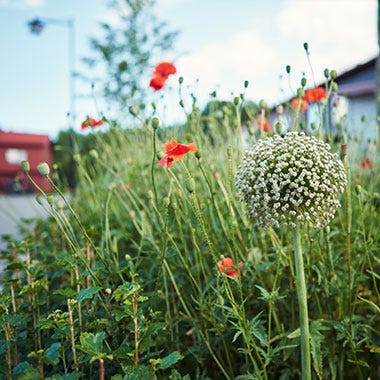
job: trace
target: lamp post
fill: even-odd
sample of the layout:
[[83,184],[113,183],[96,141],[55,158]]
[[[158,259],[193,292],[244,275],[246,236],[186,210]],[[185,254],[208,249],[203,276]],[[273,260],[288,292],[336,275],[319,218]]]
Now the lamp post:
[[67,27],[68,31],[68,47],[69,55],[68,53],[69,75],[69,113],[70,127],[74,127],[76,120],[75,97],[76,99],[75,90],[75,30],[74,19],[35,18],[27,23],[29,27],[31,32],[36,35],[40,35],[43,31],[46,24],[53,24],[59,26]]

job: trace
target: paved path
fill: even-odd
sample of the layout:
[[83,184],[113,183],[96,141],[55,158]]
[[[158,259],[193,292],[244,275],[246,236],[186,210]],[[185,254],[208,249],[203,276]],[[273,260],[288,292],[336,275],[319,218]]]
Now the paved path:
[[1,235],[8,234],[16,238],[20,237],[18,227],[24,218],[45,217],[47,214],[43,207],[36,202],[35,194],[27,195],[0,195],[0,247],[1,249],[4,245],[1,240]]

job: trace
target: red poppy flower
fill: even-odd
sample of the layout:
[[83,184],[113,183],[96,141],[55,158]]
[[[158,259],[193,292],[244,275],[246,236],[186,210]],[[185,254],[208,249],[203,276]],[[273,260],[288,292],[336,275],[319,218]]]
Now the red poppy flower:
[[163,88],[169,76],[176,73],[176,69],[174,65],[168,62],[161,62],[156,66],[152,77],[149,86],[153,88],[156,92],[157,91]]
[[[302,113],[306,112],[306,111],[308,107],[308,102],[304,99],[302,97],[301,102],[301,111]],[[293,98],[290,102],[294,109],[296,110],[298,106],[299,100],[298,98]]]
[[167,79],[169,76],[176,73],[176,69],[174,65],[172,63],[166,62],[161,62],[155,67],[155,71],[154,74],[157,74]]
[[370,169],[372,169],[373,165],[373,161],[367,158],[366,158],[362,160],[360,165],[362,169],[365,169],[367,167]]
[[[218,262],[218,267],[220,271],[230,277],[234,278],[239,276],[239,271],[234,264],[232,259],[228,257],[227,257],[222,260]],[[242,262],[239,262],[238,266],[239,266],[240,271],[242,270],[243,266]]]
[[268,132],[271,128],[271,127],[267,120],[265,119],[262,121],[261,119],[257,119],[256,121],[256,125],[262,128],[264,130],[262,131]]
[[166,151],[166,154],[158,163],[159,166],[164,166],[171,167],[173,161],[178,161],[182,160],[186,153],[191,152],[189,151],[195,152],[196,150],[196,145],[194,142],[189,144],[181,144],[177,143],[172,137],[171,142],[163,144],[164,147]]
[[325,89],[321,87],[317,87],[317,88],[310,89],[306,91],[303,98],[310,103],[317,103],[326,98],[327,96]]
[[93,128],[101,125],[104,123],[104,119],[95,120],[94,118],[86,117],[88,118],[84,120],[81,125],[81,129],[83,130],[89,127]]
[[151,87],[156,91],[157,91],[163,88],[167,79],[168,78],[163,77],[159,75],[154,75],[151,80],[149,86]]

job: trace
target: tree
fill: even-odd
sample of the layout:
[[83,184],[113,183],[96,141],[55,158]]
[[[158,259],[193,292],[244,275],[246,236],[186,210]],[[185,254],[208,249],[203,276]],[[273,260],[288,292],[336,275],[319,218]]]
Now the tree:
[[91,44],[96,56],[84,60],[92,68],[100,68],[104,76],[96,80],[101,84],[102,91],[105,98],[111,106],[116,106],[118,110],[124,110],[129,106],[143,103],[147,93],[150,75],[153,67],[163,59],[163,53],[171,49],[178,32],[167,31],[167,24],[161,21],[153,14],[154,0],[112,0],[110,5],[120,17],[119,23],[115,26],[105,23],[100,24],[104,34],[101,39],[93,38]]

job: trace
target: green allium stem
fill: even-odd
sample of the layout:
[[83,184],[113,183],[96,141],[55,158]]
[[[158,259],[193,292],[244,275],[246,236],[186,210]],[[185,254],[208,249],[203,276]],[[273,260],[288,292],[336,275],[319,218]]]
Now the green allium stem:
[[301,354],[302,376],[302,380],[311,380],[311,371],[310,348],[310,339],[308,315],[307,300],[307,293],[304,269],[301,239],[300,227],[298,223],[292,231],[293,235],[293,242],[295,262],[296,272],[296,278],[299,309],[299,320],[301,336]]

